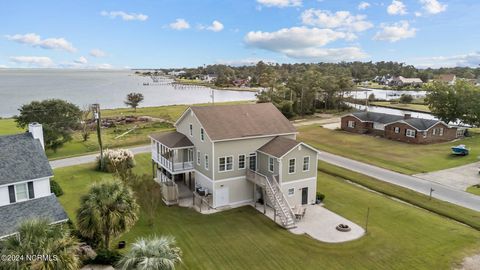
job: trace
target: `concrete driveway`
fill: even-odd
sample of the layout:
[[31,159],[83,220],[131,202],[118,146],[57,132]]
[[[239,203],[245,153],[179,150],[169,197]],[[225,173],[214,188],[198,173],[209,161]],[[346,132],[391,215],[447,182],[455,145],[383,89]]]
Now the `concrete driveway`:
[[456,189],[464,191],[469,187],[476,184],[480,184],[480,174],[477,172],[480,166],[480,162],[476,162],[478,163],[474,163],[462,166],[449,169],[426,173],[414,175],[416,177],[426,180],[434,182]]

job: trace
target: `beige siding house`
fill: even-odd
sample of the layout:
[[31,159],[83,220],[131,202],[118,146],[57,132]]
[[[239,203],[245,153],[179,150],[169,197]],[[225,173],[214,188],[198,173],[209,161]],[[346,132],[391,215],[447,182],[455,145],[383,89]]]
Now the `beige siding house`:
[[291,209],[298,206],[315,203],[317,167],[317,150],[304,143],[296,141],[296,131],[292,124],[270,103],[191,107],[175,122],[176,132],[151,135],[152,151],[152,158],[157,180],[164,182],[172,182],[186,185],[192,191],[202,190],[208,198],[212,208],[232,207],[259,202],[264,202],[275,209],[285,226],[289,226],[293,217]]

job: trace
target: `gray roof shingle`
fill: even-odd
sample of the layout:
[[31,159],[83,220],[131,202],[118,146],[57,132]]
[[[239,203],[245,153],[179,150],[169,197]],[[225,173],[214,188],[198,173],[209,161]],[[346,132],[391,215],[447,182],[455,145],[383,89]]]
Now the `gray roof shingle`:
[[256,136],[285,134],[296,133],[296,130],[287,118],[271,103],[258,103],[256,104],[224,105],[218,106],[194,106],[190,108],[195,114],[201,123],[207,134],[211,140],[218,140],[242,138]]
[[16,182],[30,180],[52,176],[53,174],[52,170],[49,164],[48,160],[39,140],[33,138],[30,133],[4,136],[0,136],[0,185],[10,184]]
[[372,112],[354,112],[352,114],[363,121],[376,122],[380,123],[385,124],[393,122],[404,119],[404,117],[403,116],[388,114]]
[[289,151],[296,146],[301,143],[295,140],[283,137],[276,137],[258,149],[258,151],[263,152],[272,156],[279,158],[286,154]]
[[183,134],[175,131],[173,132],[169,132],[165,133],[153,134],[149,136],[158,141],[164,145],[170,148],[175,148],[188,147],[192,146],[193,148],[193,143]]
[[36,218],[43,218],[47,219],[53,223],[68,219],[67,215],[54,194],[48,196],[29,200],[8,205],[0,207],[0,216],[2,220],[0,223],[0,237],[12,234],[16,232],[19,225],[26,220]]
[[419,130],[426,130],[431,127],[439,123],[441,121],[435,120],[426,119],[416,118],[410,118],[403,121],[405,122]]

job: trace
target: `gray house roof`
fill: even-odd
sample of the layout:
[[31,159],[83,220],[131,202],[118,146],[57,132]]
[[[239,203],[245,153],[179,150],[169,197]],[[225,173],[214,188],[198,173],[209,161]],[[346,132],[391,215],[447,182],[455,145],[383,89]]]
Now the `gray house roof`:
[[52,176],[53,173],[47,158],[39,140],[34,139],[30,133],[25,133],[16,135],[0,136],[0,185],[4,185],[21,181],[31,180],[46,177]]
[[426,130],[435,125],[441,122],[437,120],[424,119],[420,118],[410,118],[402,121],[414,127],[418,130]]
[[388,114],[372,112],[355,112],[351,114],[363,121],[370,122],[375,122],[385,124],[393,122],[404,119],[404,117],[403,116]]
[[276,137],[258,149],[258,151],[268,154],[275,157],[279,158],[286,154],[287,153],[293,148],[300,144],[301,142],[283,137]]
[[54,223],[67,220],[68,218],[65,212],[54,194],[51,194],[50,196],[24,201],[0,207],[0,216],[2,220],[0,223],[0,238],[12,234],[16,232],[19,224],[26,220],[36,218],[44,218]]
[[175,131],[173,132],[162,133],[156,134],[152,134],[150,137],[158,141],[164,145],[170,148],[175,148],[188,147],[193,146],[193,143],[183,134]]
[[296,133],[296,130],[287,118],[271,103],[260,103],[256,104],[227,105],[215,106],[195,106],[190,108],[195,114],[211,140],[223,140],[257,136],[272,135]]

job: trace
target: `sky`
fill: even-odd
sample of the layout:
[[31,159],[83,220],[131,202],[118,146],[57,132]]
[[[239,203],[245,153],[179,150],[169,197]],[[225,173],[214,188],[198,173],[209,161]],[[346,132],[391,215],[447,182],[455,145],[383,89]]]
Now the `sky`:
[[262,61],[278,63],[361,61],[396,61],[421,67],[480,66],[480,35],[479,26],[480,0],[402,0],[377,1],[317,0],[104,0],[100,1],[34,0],[2,1],[0,8],[0,68],[86,68],[99,69],[148,68],[170,68],[193,67],[212,64],[244,65]]

